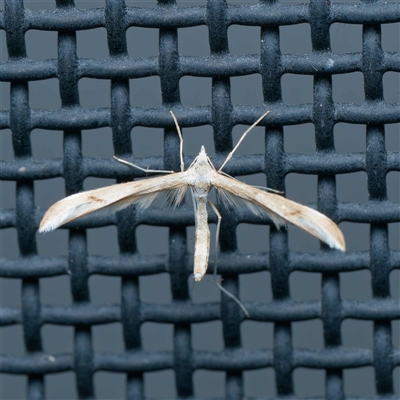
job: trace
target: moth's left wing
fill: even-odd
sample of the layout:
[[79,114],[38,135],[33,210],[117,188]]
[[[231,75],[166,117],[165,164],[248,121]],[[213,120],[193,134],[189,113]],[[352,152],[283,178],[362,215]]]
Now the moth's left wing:
[[44,216],[40,224],[39,231],[44,232],[50,231],[64,224],[86,215],[102,209],[108,209],[114,211],[118,211],[132,204],[136,204],[142,208],[148,207],[158,196],[164,192],[168,192],[175,204],[179,204],[183,197],[187,187],[186,178],[186,171],[165,176],[156,177],[143,180],[113,185],[93,190],[75,194],[63,199],[51,206]]
[[215,171],[211,176],[211,182],[218,190],[223,191],[240,198],[265,210],[270,216],[273,221],[279,224],[282,219],[302,229],[326,243],[332,248],[345,251],[345,241],[342,232],[334,222],[324,215],[317,211],[285,198],[279,195],[266,192],[231,178],[225,176]]

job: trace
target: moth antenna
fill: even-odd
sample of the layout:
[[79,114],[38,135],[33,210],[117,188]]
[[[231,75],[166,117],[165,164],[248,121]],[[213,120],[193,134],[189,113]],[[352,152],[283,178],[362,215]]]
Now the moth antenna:
[[157,170],[155,170],[145,169],[137,165],[127,161],[119,158],[114,155],[113,158],[116,160],[121,163],[129,166],[140,170],[146,173],[161,173],[170,174],[175,173],[175,171]]
[[172,111],[170,111],[171,114],[174,120],[178,133],[180,140],[180,152],[181,168],[181,172],[184,172],[185,168],[184,170],[183,150],[183,136],[180,129],[178,122],[176,117]]
[[226,164],[232,157],[234,153],[237,149],[246,136],[262,119],[270,113],[270,111],[267,111],[243,133],[242,137],[239,140],[237,144],[234,148],[228,155],[221,167],[218,170],[218,172],[222,172],[221,171]]
[[240,300],[233,295],[233,294],[229,292],[218,282],[217,277],[217,264],[218,258],[219,242],[219,238],[220,228],[222,217],[215,205],[209,200],[207,201],[213,209],[218,219],[216,230],[215,256],[214,263],[214,267],[213,274],[214,282],[220,290],[237,303],[244,313],[248,319],[250,316],[248,312]]

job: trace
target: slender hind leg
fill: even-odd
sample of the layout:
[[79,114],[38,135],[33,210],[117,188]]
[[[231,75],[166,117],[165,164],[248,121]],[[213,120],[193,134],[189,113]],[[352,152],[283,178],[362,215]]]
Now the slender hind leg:
[[218,259],[219,241],[219,237],[221,221],[222,217],[215,205],[209,200],[208,201],[208,202],[213,209],[218,219],[216,231],[215,255],[213,275],[214,281],[214,282],[223,293],[224,293],[238,304],[238,305],[242,310],[248,319],[250,316],[248,312],[244,306],[239,299],[229,292],[224,288],[222,286],[218,281],[217,278],[217,263]]

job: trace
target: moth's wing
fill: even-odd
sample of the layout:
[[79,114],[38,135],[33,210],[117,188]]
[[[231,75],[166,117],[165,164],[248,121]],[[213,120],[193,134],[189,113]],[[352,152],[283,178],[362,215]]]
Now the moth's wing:
[[285,198],[279,195],[266,192],[215,172],[211,176],[211,182],[218,190],[223,191],[240,198],[265,210],[273,221],[279,226],[282,220],[292,223],[302,229],[326,243],[331,247],[345,251],[345,241],[342,232],[334,222],[324,215],[317,211]]
[[132,204],[136,204],[142,208],[148,207],[160,194],[165,193],[172,199],[175,204],[179,204],[183,197],[187,188],[186,181],[186,172],[181,172],[163,176],[137,181],[114,185],[80,193],[75,194],[63,199],[51,206],[44,216],[40,224],[39,231],[44,232],[51,231],[64,224],[83,216],[105,208],[115,211],[120,210]]
[[287,225],[287,221],[271,211],[256,205],[254,201],[249,201],[245,199],[218,187],[215,187],[217,191],[218,199],[227,206],[228,211],[239,212],[239,213],[244,210],[249,210],[259,218],[263,218],[267,217],[279,228]]

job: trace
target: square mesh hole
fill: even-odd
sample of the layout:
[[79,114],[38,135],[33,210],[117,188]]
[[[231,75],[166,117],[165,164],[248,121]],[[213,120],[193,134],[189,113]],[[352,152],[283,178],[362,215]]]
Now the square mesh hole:
[[399,95],[400,79],[400,75],[398,72],[388,71],[383,76],[384,99],[387,103],[392,104],[399,104]]
[[[0,332],[2,344],[8,344],[6,349],[2,347],[2,353],[6,353],[9,356],[24,356],[25,352],[23,329],[22,325],[16,325],[2,326]],[[2,385],[6,383],[10,375],[7,375],[7,379],[2,379]]]
[[244,104],[253,105],[263,105],[262,83],[261,74],[253,74],[247,76],[233,77],[230,79],[231,85],[231,99],[233,104],[238,105]]
[[[32,154],[35,159],[46,159],[63,158],[63,135],[61,131],[57,131],[40,129],[36,129],[31,132],[31,138]],[[35,182],[36,185],[39,182]]]
[[330,27],[330,33],[331,47],[333,52],[339,54],[351,53],[362,52],[362,25],[349,24],[341,23],[333,23]]
[[[391,296],[395,299],[399,299],[400,301],[400,270],[398,269],[397,269],[390,272],[390,292]],[[399,329],[400,327],[398,324],[399,321],[392,321],[396,324]],[[398,339],[400,339],[400,332],[398,332],[399,334],[394,336]]]
[[174,328],[172,324],[165,324],[150,322],[144,322],[141,326],[141,332],[142,346],[144,351],[153,352],[173,351],[173,338]]
[[[66,257],[68,254],[68,231],[65,229],[56,229],[55,231],[49,232],[45,234],[39,233],[36,235],[38,252],[42,257],[57,257],[61,256]],[[47,210],[46,208],[42,208],[43,212]]]
[[[3,129],[1,133],[1,140],[0,153],[1,161],[10,161],[13,159],[14,155],[12,144],[12,139],[11,130],[9,129]],[[4,181],[0,181],[0,185],[4,184]],[[2,192],[3,190],[3,186],[2,187]],[[10,182],[13,183],[15,182]]]
[[114,155],[112,139],[112,131],[110,127],[101,128],[90,130],[86,130],[82,131],[82,153],[84,157],[102,158],[107,160],[111,160],[113,155]]
[[389,247],[391,250],[395,250],[399,251],[400,249],[400,223],[391,223],[393,224],[388,224],[389,238]]
[[222,325],[221,321],[214,321],[210,322],[191,324],[192,342],[192,346],[193,350],[197,351],[201,351],[220,352],[224,350],[223,335],[222,329]]
[[260,27],[254,26],[233,25],[228,28],[229,51],[231,55],[239,55],[260,54]]
[[211,78],[194,77],[190,76],[185,76],[180,79],[179,85],[180,89],[181,101],[182,105],[186,107],[204,106],[211,103]]
[[395,203],[400,203],[400,172],[395,171],[391,171],[386,175],[387,195],[389,201]]
[[9,229],[4,229],[0,231],[0,241],[2,245],[2,249],[1,253],[4,258],[8,260],[17,260],[20,256],[18,241],[17,232],[15,228],[7,228]]
[[107,108],[111,107],[111,92],[110,83],[108,80],[94,79],[83,78],[79,80],[79,88],[80,102],[82,107],[86,109]]
[[25,35],[27,58],[34,60],[46,60],[51,59],[55,60],[58,56],[57,45],[57,32],[52,32],[37,30],[28,30]]
[[0,98],[1,102],[0,111],[5,110],[9,110],[10,108],[10,83],[6,82],[0,82]]
[[269,249],[269,226],[256,225],[248,224],[239,224],[237,228],[237,236],[238,246],[240,253],[245,254],[264,252],[267,252]]
[[[132,149],[133,154],[137,160],[132,160],[140,166],[147,168],[147,166],[145,166],[140,162],[140,158],[149,157],[162,156],[164,151],[164,133],[163,129],[157,128],[147,128],[139,126],[132,129],[131,133]],[[150,170],[156,168],[153,166],[149,165]],[[153,175],[149,175],[150,178]]]
[[369,301],[372,297],[371,278],[371,274],[369,270],[361,270],[352,272],[340,273],[340,291],[342,300],[352,300],[356,299],[360,301]]
[[295,271],[290,274],[290,291],[292,300],[297,302],[310,301],[321,301],[321,295],[322,275],[319,273],[311,273],[299,271]]
[[369,249],[370,243],[370,227],[368,224],[345,222],[341,222],[339,226],[343,233],[346,240],[347,252],[354,251],[364,251]]
[[94,385],[96,389],[96,394],[99,398],[106,399],[120,399],[125,397],[126,378],[126,374],[105,372],[104,371],[100,371],[95,373],[94,380]]
[[260,350],[264,351],[267,349],[272,350],[274,346],[274,324],[270,323],[247,320],[245,320],[241,325],[242,343],[244,348],[250,351],[256,350]]
[[70,281],[71,277],[68,275],[60,275],[62,276],[48,277],[40,279],[40,300],[43,305],[61,306],[69,307],[72,303],[71,286]]
[[109,53],[107,42],[107,30],[104,28],[97,28],[93,29],[76,31],[77,55],[80,58],[86,59],[90,59],[103,60],[108,59]]
[[58,355],[64,353],[73,353],[74,337],[74,328],[71,326],[60,326],[51,324],[47,324],[42,327],[41,331],[44,349],[43,351],[49,355],[56,357]]
[[144,378],[145,398],[160,399],[172,398],[176,398],[177,394],[175,386],[175,375],[173,370],[162,370],[164,371],[148,372],[144,373]]
[[[1,199],[1,208],[4,210],[15,209],[16,205],[16,182],[14,181],[1,181],[2,198]],[[3,247],[3,250],[8,248],[7,247]]]
[[162,274],[158,274],[146,276],[139,276],[140,296],[140,301],[147,303],[152,303],[167,304],[172,302],[171,291],[169,275],[170,274],[164,273]]
[[360,125],[341,123],[337,123],[334,128],[334,138],[336,151],[339,153],[346,154],[353,152],[366,152],[366,129],[364,125]]
[[162,104],[160,84],[160,78],[157,76],[151,76],[153,77],[138,78],[129,80],[129,86],[130,90],[129,97],[130,103],[132,107],[158,107]]
[[[0,374],[0,381],[3,383],[0,387],[0,398],[4,397],[2,396],[6,396],[11,400],[17,400],[25,398],[26,394],[26,389],[27,377],[22,375]],[[13,397],[9,398],[11,393]]]
[[61,106],[60,94],[59,87],[59,83],[58,79],[53,78],[51,79],[36,81],[30,81],[28,85],[29,89],[29,107],[33,109],[50,110],[58,110]]
[[315,137],[315,129],[313,124],[301,124],[303,125],[287,126],[284,127],[284,151],[288,153],[314,154],[316,150]]
[[119,253],[119,248],[117,238],[117,228],[114,226],[108,226],[106,227],[100,227],[93,229],[87,230],[87,245],[88,253],[92,255],[96,255],[109,256],[117,257]]
[[[126,35],[128,53],[131,58],[136,58],[158,56],[159,52],[159,29],[136,27],[131,27],[127,30]],[[142,2],[141,0],[139,8],[150,6],[150,1]],[[157,3],[154,1],[154,7]]]
[[80,10],[84,10],[92,8],[104,8],[106,4],[105,0],[75,0],[75,7]]
[[353,72],[355,73],[340,74],[332,76],[332,93],[333,101],[337,103],[346,103],[361,104],[365,101],[363,88],[364,82],[363,74],[360,72]]
[[311,104],[313,101],[313,77],[311,76],[290,74],[284,74],[281,79],[282,91],[282,98],[283,102],[287,105],[304,104]]
[[385,125],[385,142],[386,150],[389,151],[397,151],[397,153],[400,149],[400,138],[399,134],[400,130],[400,123],[395,123],[397,124],[391,124]]
[[180,56],[185,56],[206,57],[210,55],[210,50],[208,36],[208,28],[205,26],[193,26],[195,27],[183,28],[178,29],[178,49]]
[[[8,57],[9,57],[8,52],[6,38],[6,33],[4,30],[0,30],[0,61],[2,62],[7,61]],[[2,9],[0,4],[0,10]]]
[[103,306],[107,305],[109,306],[119,304],[121,300],[121,277],[106,276],[98,275],[92,275],[89,279],[89,285],[91,302],[96,305]]
[[244,301],[268,303],[272,302],[272,293],[271,276],[269,271],[264,271],[250,274],[242,274],[240,277],[241,289],[240,291],[241,295],[241,299]]
[[324,348],[323,331],[323,326],[322,321],[318,319],[313,320],[296,322],[291,323],[292,329],[292,342],[294,347],[298,349],[303,349],[320,350]]
[[302,398],[323,397],[325,393],[325,371],[321,370],[308,369],[304,368],[295,368],[293,375],[295,393],[298,398]]
[[353,348],[373,348],[373,321],[364,321],[352,319],[347,319],[342,322],[341,326],[342,338],[342,342],[344,347]]
[[382,47],[383,51],[388,52],[398,52],[400,47],[400,23],[399,22],[395,23],[381,24],[382,40]]
[[[74,399],[78,397],[76,390],[76,385],[75,374],[72,372],[62,372],[64,373],[50,374],[45,375],[46,398],[57,400]],[[24,395],[17,398],[20,399],[25,397],[25,392]]]
[[169,228],[165,227],[160,227],[141,225],[137,228],[136,232],[137,248],[140,254],[148,256],[159,255],[163,255],[168,254]]
[[364,368],[345,369],[343,373],[344,381],[344,387],[345,395],[350,397],[373,398],[376,396],[375,383],[375,376],[373,367],[362,367]]
[[337,193],[337,197],[338,201],[343,202],[367,203],[369,198],[367,184],[368,184],[367,180],[368,178],[366,172],[357,172],[355,173],[336,175]]
[[245,390],[245,394],[250,398],[276,398],[275,379],[275,371],[271,368],[263,368],[261,369],[246,371],[243,373],[243,377]]
[[193,379],[195,391],[196,398],[225,398],[225,372],[218,371],[200,370],[196,370],[193,375]]
[[92,332],[93,348],[95,353],[105,353],[122,354],[124,350],[123,341],[122,325],[119,323],[109,323],[105,324],[92,326]]
[[[40,10],[53,11],[57,8],[56,7],[55,3],[47,2],[33,2],[28,0],[24,0],[23,3],[24,8],[34,10]],[[81,1],[83,0],[79,0],[77,1]]]
[[[21,287],[22,283],[20,279],[12,278],[5,278],[1,277],[0,280],[1,295],[0,299],[2,307],[6,307],[21,308]],[[6,259],[5,255],[1,255]]]
[[283,54],[287,53],[298,54],[308,54],[312,52],[311,35],[311,29],[309,24],[305,23],[301,23],[301,24],[281,26],[279,27],[280,39],[280,49]]

